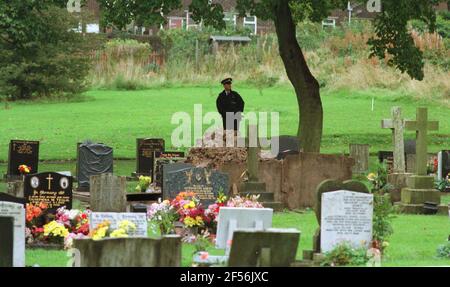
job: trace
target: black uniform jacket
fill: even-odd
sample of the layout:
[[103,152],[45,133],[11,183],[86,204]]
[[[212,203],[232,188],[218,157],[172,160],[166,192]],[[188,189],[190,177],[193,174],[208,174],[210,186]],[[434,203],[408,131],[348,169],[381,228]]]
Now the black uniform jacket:
[[244,106],[245,104],[242,98],[238,93],[234,91],[230,91],[230,94],[226,94],[225,89],[224,91],[220,93],[217,99],[216,103],[218,112],[221,114],[223,119],[225,119],[226,115],[227,112],[231,112],[235,113],[244,111]]

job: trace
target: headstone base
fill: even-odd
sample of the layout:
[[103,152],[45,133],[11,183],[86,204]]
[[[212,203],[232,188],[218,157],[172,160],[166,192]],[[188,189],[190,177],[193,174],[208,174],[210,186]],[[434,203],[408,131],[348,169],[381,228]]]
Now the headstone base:
[[432,189],[419,189],[407,188],[403,188],[401,192],[401,202],[402,204],[411,205],[418,205],[416,204],[422,205],[426,202],[431,202],[436,203],[439,205],[441,201],[440,198],[440,193],[438,190]]
[[411,189],[432,189],[434,186],[434,177],[432,176],[422,176],[415,175],[408,177],[406,180],[407,187]]
[[244,182],[241,184],[240,193],[245,196],[259,195],[259,202],[266,208],[271,208],[275,211],[282,211],[284,205],[280,202],[275,201],[274,194],[273,192],[266,192],[266,184],[263,182],[250,181],[248,182]]
[[388,174],[387,178],[387,182],[391,185],[393,186],[393,188],[390,192],[391,202],[397,202],[401,201],[401,190],[407,186],[406,182],[407,178],[411,176],[413,174],[407,173],[391,173],[393,174]]
[[10,195],[17,197],[23,198],[24,196],[24,182],[22,178],[21,180],[9,181],[7,183],[7,193]]
[[[397,206],[399,210],[399,212],[406,214],[425,214],[424,209],[424,205],[422,204],[405,204],[401,202],[397,202],[396,201],[395,206]],[[449,213],[449,206],[445,205],[439,205],[438,208],[437,215],[448,215]]]
[[303,260],[300,260],[295,262],[291,264],[291,267],[319,267],[323,261],[325,256],[321,253],[316,253],[312,250],[304,250],[303,253]]

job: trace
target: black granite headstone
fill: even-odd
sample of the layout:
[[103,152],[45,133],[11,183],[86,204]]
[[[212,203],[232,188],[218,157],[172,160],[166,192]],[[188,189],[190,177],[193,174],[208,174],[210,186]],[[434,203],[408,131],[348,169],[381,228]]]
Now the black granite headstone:
[[13,255],[14,243],[14,217],[0,217],[0,267],[13,267],[13,259],[14,253]]
[[154,152],[154,162],[152,170],[153,171],[152,176],[152,181],[156,186],[161,187],[162,185],[162,176],[163,178],[162,170],[162,166],[166,164],[170,164],[179,162],[185,160],[185,156],[184,152]]
[[23,204],[25,208],[26,203],[26,199],[24,198],[16,197],[6,193],[0,192],[0,202],[9,202]]
[[383,163],[385,161],[389,162],[393,162],[393,152],[391,151],[379,151],[378,154],[378,158],[380,163]]
[[450,150],[443,150],[442,153],[442,168],[441,166],[442,171],[441,172],[442,178],[446,178],[450,173]]
[[27,202],[38,206],[41,202],[46,203],[50,212],[54,212],[57,209],[64,206],[68,209],[72,209],[72,193],[73,179],[72,177],[53,172],[47,172],[43,173],[27,175],[25,178],[24,187],[24,196]]
[[171,172],[167,172],[164,176],[163,199],[173,199],[181,192],[195,192],[203,205],[207,207],[210,204],[214,203],[220,192],[221,192],[228,196],[229,186],[229,178],[228,174],[219,171],[206,168],[187,168]]
[[89,191],[90,185],[90,176],[95,175],[99,175],[105,173],[113,173],[113,148],[110,147],[103,144],[86,142],[78,146],[77,171],[78,191]]
[[404,143],[404,151],[406,155],[411,154],[416,154],[416,140],[409,139],[411,140],[405,140]]
[[30,167],[32,173],[38,173],[39,153],[39,141],[15,140],[11,140],[9,146],[7,176],[14,177],[20,176],[21,174],[18,168],[21,165],[26,165]]
[[[298,154],[300,150],[300,146],[298,137],[294,136],[289,136],[285,135],[283,136],[275,137],[271,138],[271,140],[272,154],[277,157],[278,160],[283,159],[286,155],[291,154]],[[278,143],[278,153],[275,153],[275,148],[277,145],[277,141]]]
[[139,138],[141,139],[137,139],[136,156],[137,160],[136,165],[136,175],[142,175],[151,176],[153,173],[154,156],[154,152],[163,152],[165,148],[165,144],[164,139],[145,139]]

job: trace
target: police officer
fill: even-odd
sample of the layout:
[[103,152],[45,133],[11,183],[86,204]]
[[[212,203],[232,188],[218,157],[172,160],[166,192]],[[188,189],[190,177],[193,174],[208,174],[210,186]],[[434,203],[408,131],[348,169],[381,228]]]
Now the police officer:
[[[224,89],[219,95],[216,102],[218,112],[221,114],[223,121],[223,126],[224,130],[231,130],[238,131],[241,118],[241,114],[244,110],[245,103],[241,97],[237,92],[232,90],[232,78],[227,78],[220,82],[223,85]],[[232,113],[228,115],[229,117],[229,126],[227,126],[227,113]],[[234,115],[233,120],[231,117]]]

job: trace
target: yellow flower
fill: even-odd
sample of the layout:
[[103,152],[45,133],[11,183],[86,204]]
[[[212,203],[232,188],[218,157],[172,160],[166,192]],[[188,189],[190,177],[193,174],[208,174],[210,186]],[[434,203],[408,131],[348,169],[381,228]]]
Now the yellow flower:
[[123,238],[128,237],[128,235],[125,229],[121,228],[114,230],[110,235],[110,237],[115,238]]
[[382,246],[384,247],[388,247],[389,246],[389,242],[385,241],[383,241]]
[[367,177],[368,179],[368,180],[372,181],[376,180],[377,176],[375,173],[369,173]]
[[94,230],[94,235],[92,237],[93,240],[99,240],[105,237],[106,235],[106,233],[109,228],[109,226],[99,227],[95,232]]
[[45,225],[44,226],[44,236],[66,237],[69,235],[69,231],[61,224],[55,221],[53,221]]
[[197,225],[199,225],[199,226],[204,224],[203,219],[201,216],[197,216],[196,219]]
[[184,222],[184,224],[188,227],[192,227],[196,225],[196,220],[191,217],[187,216],[189,217],[185,217]]
[[128,220],[123,220],[118,223],[119,229],[123,229],[126,233],[134,233],[136,229],[136,225],[132,222]]

